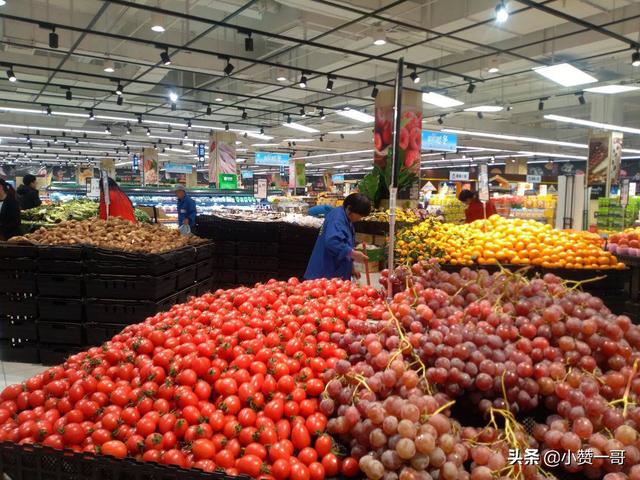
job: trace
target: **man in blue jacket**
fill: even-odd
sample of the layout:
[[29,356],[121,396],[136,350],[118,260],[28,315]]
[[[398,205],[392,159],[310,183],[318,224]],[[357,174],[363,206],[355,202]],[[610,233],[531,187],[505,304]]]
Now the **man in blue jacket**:
[[354,249],[355,243],[355,235],[353,223],[359,221],[364,217],[368,216],[371,210],[371,203],[367,197],[357,192],[348,196],[341,207],[335,208],[328,213],[321,229],[306,270],[305,279],[328,278],[341,278],[347,280],[351,279],[353,268],[353,261],[367,262],[367,254]]
[[189,225],[190,229],[193,229],[195,225],[196,213],[196,205],[194,200],[186,194],[185,186],[181,185],[177,185],[175,189],[176,196],[178,200],[177,204],[178,216],[178,222],[179,226],[184,225]]

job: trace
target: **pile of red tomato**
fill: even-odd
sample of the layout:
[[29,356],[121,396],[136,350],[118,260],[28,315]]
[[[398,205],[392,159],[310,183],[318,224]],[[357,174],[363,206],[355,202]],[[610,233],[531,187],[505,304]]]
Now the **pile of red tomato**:
[[208,471],[222,470],[231,475],[240,473],[267,480],[320,480],[340,474],[352,477],[359,472],[356,459],[339,457],[338,446],[326,432],[327,417],[319,407],[319,399],[325,388],[324,373],[348,354],[331,341],[332,332],[344,332],[349,319],[381,318],[383,310],[376,291],[339,280],[277,282],[216,292],[195,299],[129,327],[102,346],[71,356],[64,365],[53,367],[19,385],[8,386],[0,395],[0,441],[31,443],[119,457],[127,457]]

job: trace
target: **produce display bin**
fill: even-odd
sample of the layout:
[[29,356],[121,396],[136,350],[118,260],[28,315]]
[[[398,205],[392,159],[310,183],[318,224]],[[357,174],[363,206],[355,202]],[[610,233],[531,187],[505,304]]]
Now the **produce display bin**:
[[9,258],[24,257],[35,258],[38,254],[38,248],[36,245],[25,243],[0,242],[0,258]]
[[68,450],[57,450],[39,445],[21,445],[3,441],[0,445],[0,471],[6,474],[13,480],[171,480],[250,480],[248,476],[242,475],[232,477],[220,472],[207,473],[198,469],[186,469],[149,462],[140,462],[129,458],[121,459],[105,456],[100,456],[87,453],[78,453]]
[[84,280],[82,275],[48,274],[39,273],[37,277],[38,295],[54,297],[77,298],[83,297],[84,289]]
[[279,251],[278,243],[266,243],[242,241],[239,241],[237,245],[237,255],[242,256],[277,256]]
[[[0,343],[0,360],[11,362],[32,363],[39,363],[39,352],[37,342],[33,341],[16,341],[2,340]],[[0,464],[0,472],[5,472]]]
[[38,333],[35,321],[31,319],[13,319],[4,317],[0,317],[0,340],[20,339],[27,340],[38,340]]
[[235,256],[236,252],[236,248],[237,244],[233,241],[216,241],[213,248],[213,253],[212,251],[214,257],[226,255],[230,255]]
[[13,258],[9,257],[0,258],[0,271],[32,271],[36,269],[36,258],[21,257],[17,257]]
[[83,324],[59,322],[50,322],[38,321],[37,326],[38,334],[41,341],[53,344],[72,345],[81,346],[85,345]]
[[243,272],[238,270],[237,275],[237,282],[242,285],[252,286],[256,283],[265,282],[270,279],[277,278],[279,272],[273,271],[247,271]]
[[143,300],[122,300],[108,299],[86,298],[86,314],[88,322],[93,322],[107,324],[120,324],[125,325],[137,323],[163,310],[167,310],[172,306],[177,303],[178,293],[175,293],[165,298],[157,301]]
[[279,262],[277,257],[267,256],[250,256],[242,257],[238,256],[236,260],[236,263],[238,270],[267,271],[276,271],[278,268]]
[[198,281],[210,278],[213,270],[214,264],[214,258],[210,258],[203,261],[201,261],[195,265],[196,269],[196,280]]
[[70,356],[82,350],[82,348],[76,347],[71,347],[67,345],[47,344],[40,343],[38,348],[40,363],[47,366],[52,366],[61,364]]
[[0,293],[0,315],[8,316],[12,317],[35,318],[38,312],[37,296],[31,293]]
[[82,299],[53,298],[54,297],[38,297],[39,320],[57,321],[79,323],[84,320],[84,303]]
[[122,331],[125,325],[119,324],[115,324],[85,323],[85,332],[88,345],[100,345]]
[[84,264],[82,261],[66,260],[51,260],[38,262],[37,268],[39,273],[75,274],[81,274],[84,270]]
[[0,291],[8,293],[36,293],[36,276],[34,272],[18,270],[0,270]]
[[86,264],[88,273],[115,274],[121,275],[125,274],[146,275],[161,275],[173,271],[177,268],[177,261],[178,251],[172,251],[160,254],[138,254],[95,248],[89,248],[87,251],[87,260]]
[[89,275],[85,276],[86,297],[93,298],[124,299],[129,300],[154,300],[166,297],[176,291],[176,284],[177,272],[171,272],[161,276],[139,275],[140,276],[117,275]]
[[177,273],[177,286],[178,290],[186,288],[193,285],[196,281],[196,272],[197,268],[195,264],[181,269]]
[[39,260],[83,260],[85,252],[85,247],[79,246],[49,245],[38,245],[38,256]]

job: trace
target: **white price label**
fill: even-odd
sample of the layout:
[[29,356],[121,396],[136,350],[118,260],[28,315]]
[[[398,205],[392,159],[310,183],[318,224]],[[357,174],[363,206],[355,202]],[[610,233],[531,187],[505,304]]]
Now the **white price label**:
[[542,178],[541,175],[526,175],[526,183],[541,183]]
[[483,202],[489,201],[489,196],[488,173],[488,169],[486,164],[481,164],[479,167],[478,183],[479,195],[479,199]]
[[450,180],[453,181],[468,181],[469,179],[469,172],[463,171],[450,171]]
[[622,180],[621,188],[620,193],[621,206],[625,207],[628,205],[629,201],[630,183],[630,179],[626,178]]

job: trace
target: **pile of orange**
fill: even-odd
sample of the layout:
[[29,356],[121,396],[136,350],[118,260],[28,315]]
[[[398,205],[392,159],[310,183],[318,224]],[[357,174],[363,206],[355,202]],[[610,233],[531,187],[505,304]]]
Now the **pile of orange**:
[[427,229],[421,224],[403,233],[398,242],[397,254],[401,263],[406,263],[435,256],[441,257],[442,261],[457,265],[471,265],[475,263],[483,265],[499,264],[532,265],[550,268],[585,269],[621,269],[626,267],[614,255],[603,249],[603,240],[596,234],[584,231],[556,230],[549,225],[530,220],[516,219],[508,219],[495,215],[488,219],[462,225],[444,223],[432,224]]

